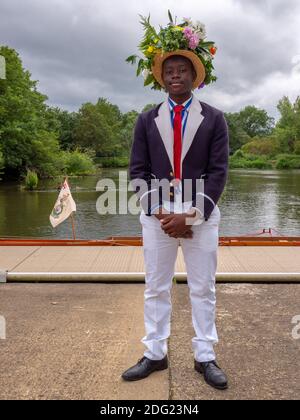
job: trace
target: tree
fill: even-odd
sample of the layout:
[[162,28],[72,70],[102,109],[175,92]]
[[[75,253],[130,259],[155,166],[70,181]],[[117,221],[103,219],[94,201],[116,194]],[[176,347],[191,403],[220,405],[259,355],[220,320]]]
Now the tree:
[[122,118],[122,126],[120,135],[122,148],[124,152],[127,156],[129,156],[133,140],[133,134],[135,126],[139,113],[133,110],[129,112],[124,114]]
[[106,98],[99,98],[97,102],[96,107],[97,109],[106,120],[108,124],[112,129],[117,131],[121,124],[122,115],[117,105],[114,105],[109,102]]
[[[31,74],[23,68],[22,63],[16,51],[8,47],[0,47],[0,54],[6,58],[6,80],[0,80],[0,147],[2,150],[5,168],[5,172],[17,177],[26,173],[28,169],[34,169],[38,174],[49,175],[47,171],[51,166],[51,176],[57,166],[59,146],[55,132],[55,129],[51,130],[49,126],[49,120],[47,116],[46,96],[38,92],[37,87],[37,82],[31,80]],[[47,156],[47,164],[43,157]]]
[[78,117],[78,113],[74,112],[69,112],[65,110],[62,110],[56,107],[57,108],[48,108],[48,114],[49,122],[50,126],[55,127],[58,134],[58,138],[60,146],[63,150],[74,150],[76,147],[74,139],[74,131]]
[[282,152],[291,153],[295,152],[296,147],[299,140],[300,142],[300,97],[297,98],[294,104],[291,103],[288,97],[284,96],[279,102],[277,106],[281,116],[276,126],[275,132],[280,142]]
[[84,148],[91,148],[96,152],[97,156],[104,156],[108,157],[120,155],[121,148],[120,139],[120,130],[122,122],[121,115],[117,107],[110,104],[105,100],[101,99],[95,104],[89,103],[84,104],[80,109],[74,130],[74,140],[77,145]]
[[227,122],[229,132],[230,148],[230,154],[233,154],[245,144],[251,140],[251,139],[248,134],[244,131],[240,124],[239,119],[239,113],[225,113],[224,115]]
[[265,110],[259,109],[254,106],[248,106],[239,112],[239,116],[238,118],[240,126],[249,137],[262,136],[270,135],[273,131],[275,122],[273,118],[269,116]]

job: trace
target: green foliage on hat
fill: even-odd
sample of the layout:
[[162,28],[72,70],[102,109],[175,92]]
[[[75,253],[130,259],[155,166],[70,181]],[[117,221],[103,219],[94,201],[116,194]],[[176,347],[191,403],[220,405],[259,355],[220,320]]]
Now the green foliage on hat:
[[147,18],[139,15],[141,19],[140,23],[142,24],[144,31],[144,36],[138,47],[142,53],[143,57],[136,55],[129,56],[126,60],[128,63],[137,64],[137,77],[143,72],[144,80],[144,86],[150,85],[153,90],[163,90],[152,74],[152,68],[156,54],[162,54],[179,50],[186,50],[191,51],[198,56],[205,68],[206,74],[204,85],[207,85],[217,80],[217,78],[213,73],[214,69],[213,62],[217,49],[213,41],[206,41],[206,32],[204,24],[198,21],[194,23],[188,18],[183,18],[183,23],[177,24],[173,18],[170,11],[168,11],[169,21],[168,25],[164,28],[160,26],[159,32],[150,24],[150,14]]

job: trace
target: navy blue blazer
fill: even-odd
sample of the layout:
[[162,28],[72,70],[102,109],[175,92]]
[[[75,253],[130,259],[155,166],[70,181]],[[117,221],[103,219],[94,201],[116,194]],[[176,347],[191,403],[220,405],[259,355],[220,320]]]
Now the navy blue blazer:
[[[198,207],[203,214],[207,221],[224,190],[228,176],[229,144],[228,127],[224,117],[223,112],[199,100],[194,96],[190,107],[182,145],[181,168],[182,182],[186,179],[192,180],[191,194],[193,207]],[[163,179],[167,179],[169,183],[174,177],[173,156],[173,128],[171,122],[168,100],[147,112],[141,113],[137,120],[134,132],[134,138],[130,157],[129,172],[131,184],[139,199],[141,205],[146,215],[150,216],[152,207],[157,203],[162,205],[164,200],[174,201],[174,191],[172,186],[167,194],[159,187],[159,182]],[[199,189],[199,185],[196,180],[204,179],[204,188]],[[201,206],[196,199],[198,193],[202,197]],[[183,201],[185,201],[185,189],[183,184]],[[142,186],[140,180],[146,181]]]

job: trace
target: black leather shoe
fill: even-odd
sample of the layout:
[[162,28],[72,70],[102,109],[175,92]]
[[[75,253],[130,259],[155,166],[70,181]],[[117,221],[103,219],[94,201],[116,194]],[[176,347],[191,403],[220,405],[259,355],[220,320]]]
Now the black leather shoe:
[[228,380],[225,374],[220,368],[217,364],[216,361],[206,362],[202,363],[195,361],[195,370],[200,373],[204,374],[204,378],[207,384],[219,390],[226,390],[228,387]]
[[168,368],[168,360],[167,356],[161,360],[151,360],[144,356],[143,358],[139,360],[137,364],[127,370],[122,374],[122,378],[127,381],[135,381],[140,380],[147,377],[152,373],[156,371],[164,370]]

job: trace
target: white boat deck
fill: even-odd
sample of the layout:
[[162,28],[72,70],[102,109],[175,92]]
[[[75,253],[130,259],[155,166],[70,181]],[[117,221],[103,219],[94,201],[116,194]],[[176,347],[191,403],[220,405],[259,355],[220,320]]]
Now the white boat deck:
[[[143,248],[138,246],[8,246],[0,246],[0,270],[7,281],[143,281],[145,274],[143,252]],[[219,255],[217,273],[217,281],[275,281],[295,281],[300,282],[300,246],[220,246],[218,251]],[[179,246],[175,270],[176,280],[186,281],[186,270],[182,251]]]

